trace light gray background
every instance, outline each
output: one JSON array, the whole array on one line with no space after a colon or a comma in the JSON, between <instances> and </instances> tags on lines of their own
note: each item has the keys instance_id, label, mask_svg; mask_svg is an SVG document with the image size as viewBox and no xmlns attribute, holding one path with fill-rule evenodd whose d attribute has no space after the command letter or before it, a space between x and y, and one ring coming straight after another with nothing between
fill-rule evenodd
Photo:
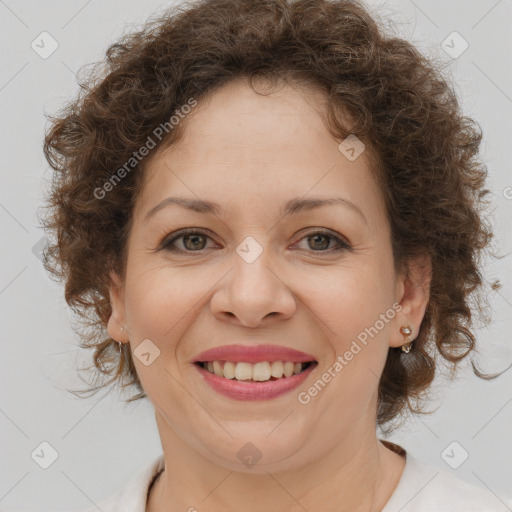
<instances>
[{"instance_id":1,"label":"light gray background","mask_svg":"<svg viewBox=\"0 0 512 512\"><path fill-rule=\"evenodd\" d=\"M106 47L131 26L139 25L151 14L172 4L167 1L40 1L0 0L0 33L2 52L0 71L1 153L0 223L1 231L0 299L2 350L0 369L3 384L0 405L0 510L50 511L83 509L109 496L162 451L149 401L124 406L115 394L103 398L103 392L89 400L80 400L65 390L84 387L76 375L76 364L89 361L87 351L79 351L71 328L72 316L63 299L63 290L47 277L33 250L43 236L37 221L37 208L41 201L48 169L41 148L45 124L44 112L53 113L78 91L74 73L85 64L102 59ZM510 169L512 90L511 42L512 0L449 1L403 0L380 2L369 2L381 15L392 15L398 31L427 53L451 63L451 72L466 113L478 119L484 133L484 155L489 167L498 250L506 256L498 262L488 262L485 279L501 278L503 289L490 295L494 313L492 326L479 331L481 348L479 360L486 370L499 370L512 362L512 266L511 261L512 175ZM390 437L422 460L495 492L500 498L512 493L512 370L493 382L481 381L467 368L453 384L437 378L433 396L433 415L412 420ZM45 471L35 463L30 454L45 440L60 454L56 462ZM30 46L42 31L48 31L60 46L48 59L42 59ZM441 49L441 42L455 30L469 43L469 48L455 60ZM455 440L470 456L458 469L450 468L441 454ZM456 447L452 458L460 457L462 448Z\"/></svg>"}]
</instances>

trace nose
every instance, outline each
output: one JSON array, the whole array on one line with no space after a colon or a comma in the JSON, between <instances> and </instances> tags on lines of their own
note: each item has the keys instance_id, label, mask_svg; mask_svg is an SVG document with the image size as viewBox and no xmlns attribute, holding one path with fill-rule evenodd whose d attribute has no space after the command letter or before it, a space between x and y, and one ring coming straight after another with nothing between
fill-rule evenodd
<instances>
[{"instance_id":1,"label":"nose","mask_svg":"<svg viewBox=\"0 0 512 512\"><path fill-rule=\"evenodd\" d=\"M224 278L222 287L216 291L211 300L211 308L214 315L221 320L252 328L259 327L266 323L288 319L292 317L296 309L296 302L293 294L279 274L269 264L264 252L259 258L250 263L235 255L234 267Z\"/></svg>"}]
</instances>

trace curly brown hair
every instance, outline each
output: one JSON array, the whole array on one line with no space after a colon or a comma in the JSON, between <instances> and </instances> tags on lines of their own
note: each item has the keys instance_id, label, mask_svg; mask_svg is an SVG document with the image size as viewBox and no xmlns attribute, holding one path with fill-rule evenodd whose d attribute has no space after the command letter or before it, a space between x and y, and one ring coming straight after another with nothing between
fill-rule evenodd
<instances>
[{"instance_id":1,"label":"curly brown hair","mask_svg":"<svg viewBox=\"0 0 512 512\"><path fill-rule=\"evenodd\" d=\"M140 161L100 198L96 192L143 146L151 135L191 98L199 99L237 77L308 85L324 92L328 101L328 131L341 140L352 133L365 142L384 195L392 236L393 255L397 269L419 255L429 255L432 263L430 297L421 328L409 355L390 347L379 386L377 422L381 427L404 411L423 412L417 405L433 380L439 353L452 369L475 348L472 313L482 311L481 301L476 308L471 298L482 295L483 280L479 271L482 252L491 242L492 230L484 218L486 166L477 158L482 135L475 122L461 113L458 101L440 62L422 55L412 44L390 33L361 2L350 0L201 0L180 5L147 21L140 30L124 36L107 49L105 57L81 83L80 94L52 120L43 145L46 158L55 171L47 206L49 213L44 222L46 230L54 236L45 254L45 267L52 275L65 280L65 300L89 329L80 329L81 347L94 349L95 386L89 392L116 382L136 386L139 393L128 401L145 396L128 349L118 356L117 343L106 334L105 326L112 312L109 297L109 275L112 270L124 277L127 235L130 231L134 203L142 187L146 158ZM180 123L157 141L157 152L182 137L184 123ZM343 126L340 110L350 115L351 127ZM471 361L476 374L485 377Z\"/></svg>"}]
</instances>

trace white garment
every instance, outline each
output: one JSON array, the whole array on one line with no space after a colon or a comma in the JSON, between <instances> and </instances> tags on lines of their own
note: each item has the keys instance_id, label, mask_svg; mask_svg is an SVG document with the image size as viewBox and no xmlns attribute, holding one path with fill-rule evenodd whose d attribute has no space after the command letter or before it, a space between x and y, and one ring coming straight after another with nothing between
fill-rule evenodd
<instances>
[{"instance_id":1,"label":"white garment","mask_svg":"<svg viewBox=\"0 0 512 512\"><path fill-rule=\"evenodd\" d=\"M400 480L394 492L381 512L512 512L512 498L498 497L491 492L465 482L446 471L424 464L404 450L406 458L406 464ZM145 512L149 487L158 474L164 469L164 456L162 454L127 483L124 487L107 499L97 505L102 512ZM92 507L82 512L98 512L98 507ZM314 510L309 512L318 512Z\"/></svg>"},{"instance_id":2,"label":"white garment","mask_svg":"<svg viewBox=\"0 0 512 512\"><path fill-rule=\"evenodd\" d=\"M470 484L448 472L423 463L406 451L406 463L403 473L395 490L381 512L512 512L512 501L510 497L497 496L490 491Z\"/></svg>"}]
</instances>

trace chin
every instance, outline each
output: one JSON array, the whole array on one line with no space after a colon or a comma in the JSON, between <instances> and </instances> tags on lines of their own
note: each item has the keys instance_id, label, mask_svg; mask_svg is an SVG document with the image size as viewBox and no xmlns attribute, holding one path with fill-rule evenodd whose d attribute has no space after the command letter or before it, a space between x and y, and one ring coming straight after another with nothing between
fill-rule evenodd
<instances>
[{"instance_id":1,"label":"chin","mask_svg":"<svg viewBox=\"0 0 512 512\"><path fill-rule=\"evenodd\" d=\"M247 434L240 438L230 438L226 440L224 436L215 446L207 445L200 450L203 456L215 463L230 470L243 473L264 474L271 472L285 471L292 468L296 469L306 463L304 455L304 440L298 438L294 440L288 435L280 431L276 438L272 439L266 434L257 434L251 435L249 428ZM288 443L283 443L283 439L288 439Z\"/></svg>"}]
</instances>

